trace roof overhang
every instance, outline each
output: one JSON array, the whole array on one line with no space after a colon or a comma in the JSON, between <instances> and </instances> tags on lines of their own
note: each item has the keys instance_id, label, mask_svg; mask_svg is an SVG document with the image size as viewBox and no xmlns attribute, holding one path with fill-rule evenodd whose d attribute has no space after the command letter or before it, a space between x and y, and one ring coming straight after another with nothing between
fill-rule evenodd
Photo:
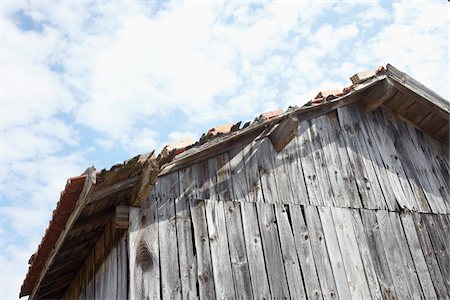
<instances>
[{"instance_id":1,"label":"roof overhang","mask_svg":"<svg viewBox=\"0 0 450 300\"><path fill-rule=\"evenodd\" d=\"M53 217L42 241L30 262L30 267L21 289L20 297L30 295L30 299L54 297L58 295L62 295L92 250L96 242L115 213L115 208L120 205L138 206L143 202L154 186L159 170L153 153L138 156L119 165L114 166L108 171L97 172L92 166L83 175L69 180L54 212Z\"/></svg>"}]
</instances>

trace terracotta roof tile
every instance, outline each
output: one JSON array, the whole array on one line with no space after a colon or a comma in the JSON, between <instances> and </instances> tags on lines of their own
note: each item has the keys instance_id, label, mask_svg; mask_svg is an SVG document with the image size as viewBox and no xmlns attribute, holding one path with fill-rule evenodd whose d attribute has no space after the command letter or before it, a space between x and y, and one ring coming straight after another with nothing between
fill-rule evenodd
<instances>
[{"instance_id":1,"label":"terracotta roof tile","mask_svg":"<svg viewBox=\"0 0 450 300\"><path fill-rule=\"evenodd\" d=\"M207 134L210 135L215 136L219 134L226 134L230 132L234 124L227 124L225 125L216 126L216 127L210 129Z\"/></svg>"},{"instance_id":2,"label":"terracotta roof tile","mask_svg":"<svg viewBox=\"0 0 450 300\"><path fill-rule=\"evenodd\" d=\"M30 264L28 272L21 288L20 297L30 294L35 286L50 253L64 228L67 221L83 188L86 175L82 175L73 178L69 178L65 187L65 190L61 192L60 197L55 210L53 212L52 218L37 250L32 256L29 261Z\"/></svg>"},{"instance_id":3,"label":"terracotta roof tile","mask_svg":"<svg viewBox=\"0 0 450 300\"><path fill-rule=\"evenodd\" d=\"M282 114L284 112L280 109L276 109L278 110L269 111L261 114L257 119L258 122L263 122L271 119L277 116Z\"/></svg>"}]
</instances>

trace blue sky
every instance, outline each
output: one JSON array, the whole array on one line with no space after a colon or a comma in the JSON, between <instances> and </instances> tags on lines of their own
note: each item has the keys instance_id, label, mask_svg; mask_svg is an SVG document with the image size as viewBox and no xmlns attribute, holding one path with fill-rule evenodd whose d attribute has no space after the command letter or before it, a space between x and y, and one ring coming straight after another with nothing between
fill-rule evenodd
<instances>
[{"instance_id":1,"label":"blue sky","mask_svg":"<svg viewBox=\"0 0 450 300\"><path fill-rule=\"evenodd\" d=\"M125 2L51 1L2 1L1 6L1 83L0 276L0 299L16 299L27 269L28 258L36 250L67 178L81 174L87 167L106 168L140 153L161 149L165 144L190 136L195 140L212 126L250 120L267 110L304 104L322 89L341 88L349 85L349 77L355 73L390 63L449 99L449 6L447 1L362 1L338 1L229 2L209 1L179 2L129 1Z\"/></svg>"}]
</instances>

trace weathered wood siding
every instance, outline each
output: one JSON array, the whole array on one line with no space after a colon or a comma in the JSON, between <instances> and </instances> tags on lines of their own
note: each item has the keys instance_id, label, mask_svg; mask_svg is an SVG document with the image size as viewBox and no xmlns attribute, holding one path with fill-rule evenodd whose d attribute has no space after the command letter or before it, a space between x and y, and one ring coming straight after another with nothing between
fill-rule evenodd
<instances>
[{"instance_id":1,"label":"weathered wood siding","mask_svg":"<svg viewBox=\"0 0 450 300\"><path fill-rule=\"evenodd\" d=\"M360 104L354 104L300 124L298 135L278 154L268 138L257 139L249 144L239 145L220 155L160 177L144 207L131 209L129 233L130 283L129 298L134 299L248 298L341 299L400 299L409 298L446 299L450 297L450 231L450 196L448 148L417 130L380 110L366 114Z\"/></svg>"},{"instance_id":2,"label":"weathered wood siding","mask_svg":"<svg viewBox=\"0 0 450 300\"><path fill-rule=\"evenodd\" d=\"M121 240L113 244L109 243L108 238L112 238L106 234L101 238L105 241L99 243L103 243L111 248L109 253L100 265L96 267L95 258L103 255L99 249L101 247L95 247L93 253L88 259L76 278L72 283L65 295L64 299L103 299L120 300L128 298L128 247L127 236L123 234ZM105 246L102 251L105 251Z\"/></svg>"},{"instance_id":3,"label":"weathered wood siding","mask_svg":"<svg viewBox=\"0 0 450 300\"><path fill-rule=\"evenodd\" d=\"M189 237L183 244L187 251L175 253L171 258L171 264L179 264L176 269L162 268L165 245L168 241L161 236L156 240L148 237L149 230L138 209L134 209L133 215L140 216L130 239L130 299L143 299L147 297L188 299L199 297L205 299L257 298L360 299L419 299L446 299L450 296L448 251L449 237L444 231L450 220L449 215L437 215L412 212L391 212L384 210L357 209L291 204L281 204L238 202L226 202L219 200L191 200L185 211L187 219L176 216L165 220L174 228L186 225ZM178 243L187 232L175 230L174 234ZM152 224L153 230L165 225L161 221Z\"/></svg>"}]
</instances>

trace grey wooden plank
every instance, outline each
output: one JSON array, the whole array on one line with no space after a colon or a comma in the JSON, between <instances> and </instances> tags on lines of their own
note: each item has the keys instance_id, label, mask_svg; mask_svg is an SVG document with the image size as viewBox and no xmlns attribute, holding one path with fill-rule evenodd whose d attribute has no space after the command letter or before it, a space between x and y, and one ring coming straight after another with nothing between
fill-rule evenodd
<instances>
[{"instance_id":1,"label":"grey wooden plank","mask_svg":"<svg viewBox=\"0 0 450 300\"><path fill-rule=\"evenodd\" d=\"M400 217L411 254L417 273L422 289L424 295L426 299L436 299L437 297L428 269L420 244L416 231L415 227L414 222L410 213L401 213Z\"/></svg>"},{"instance_id":2,"label":"grey wooden plank","mask_svg":"<svg viewBox=\"0 0 450 300\"><path fill-rule=\"evenodd\" d=\"M258 162L259 150L258 145L262 141L254 141L244 146L242 152L243 152L244 164L247 186L247 197L246 199L250 202L264 202L263 196L259 170L258 169Z\"/></svg>"},{"instance_id":3,"label":"grey wooden plank","mask_svg":"<svg viewBox=\"0 0 450 300\"><path fill-rule=\"evenodd\" d=\"M205 201L205 205L209 238L214 280L215 284L216 297L219 299L229 299L234 298L235 293L231 263L228 246L227 231L225 220L225 216L223 204L223 201L207 200L209 201Z\"/></svg>"},{"instance_id":4,"label":"grey wooden plank","mask_svg":"<svg viewBox=\"0 0 450 300\"><path fill-rule=\"evenodd\" d=\"M372 299L368 284L357 240L352 220L351 209L343 208L330 208L334 223L335 229L342 255L348 283L352 299Z\"/></svg>"},{"instance_id":5,"label":"grey wooden plank","mask_svg":"<svg viewBox=\"0 0 450 300\"><path fill-rule=\"evenodd\" d=\"M411 250L408 245L398 212L388 212L392 229L397 240L397 247L400 251L403 261L403 265L407 274L408 278L407 282L409 291L412 298L417 299L423 296L423 292L422 292L419 279L417 275L417 271L414 263L412 257Z\"/></svg>"},{"instance_id":6,"label":"grey wooden plank","mask_svg":"<svg viewBox=\"0 0 450 300\"><path fill-rule=\"evenodd\" d=\"M440 268L435 255L425 222L423 219L422 214L418 213L412 213L413 220L415 225L417 235L421 246L428 269L430 276L432 280L435 291L439 299L444 299L450 296L450 291L447 290Z\"/></svg>"},{"instance_id":7,"label":"grey wooden plank","mask_svg":"<svg viewBox=\"0 0 450 300\"><path fill-rule=\"evenodd\" d=\"M258 216L257 218L255 203L245 202L241 202L241 207L242 221L246 248L252 285L253 295L255 299L267 298L271 298L271 296L265 264L265 260L262 247L261 236L258 224Z\"/></svg>"},{"instance_id":8,"label":"grey wooden plank","mask_svg":"<svg viewBox=\"0 0 450 300\"><path fill-rule=\"evenodd\" d=\"M392 141L388 140L384 141L380 141L381 138L377 138L377 135L373 133L371 126L379 126L371 123L369 119L370 116L366 113L360 103L355 103L349 107L348 114L352 115L351 119L353 132L357 135L358 140L361 144L365 144L367 149L367 153L361 152L361 155L367 155L368 163L372 163L372 165L382 192L383 197L378 200L384 199L389 210L394 211L399 210L399 204L396 198L401 196L397 196L395 191L399 185L397 177L385 167L383 149L378 146L378 143L383 142L391 143ZM367 181L369 184L371 179L375 180L375 178L367 177ZM368 173L369 177L372 173ZM396 184L391 184L392 181ZM360 193L362 189L360 188Z\"/></svg>"},{"instance_id":9,"label":"grey wooden plank","mask_svg":"<svg viewBox=\"0 0 450 300\"><path fill-rule=\"evenodd\" d=\"M103 288L104 290L103 295L105 295L104 299L117 299L117 277L118 273L117 270L118 264L117 249L116 245L110 252L106 261L106 270L104 280Z\"/></svg>"},{"instance_id":10,"label":"grey wooden plank","mask_svg":"<svg viewBox=\"0 0 450 300\"><path fill-rule=\"evenodd\" d=\"M275 152L269 138L264 138L264 139L256 141L256 147L255 151L258 164L259 177L260 179L264 202L269 203L281 203L278 194L278 188L277 183L275 177L276 176L274 162L274 158Z\"/></svg>"},{"instance_id":11,"label":"grey wooden plank","mask_svg":"<svg viewBox=\"0 0 450 300\"><path fill-rule=\"evenodd\" d=\"M230 149L229 154L230 175L233 193L233 200L238 202L243 201L248 201L248 189L244 159L245 159L244 152L242 145L238 145Z\"/></svg>"},{"instance_id":12,"label":"grey wooden plank","mask_svg":"<svg viewBox=\"0 0 450 300\"><path fill-rule=\"evenodd\" d=\"M441 198L446 205L448 210L450 210L450 181L448 180L450 171L450 161L448 153L448 146L443 144L424 133L418 130L414 130L415 136L417 139L417 143L420 145L419 150L421 150L423 154L426 158L425 163L426 161L425 170L429 171L428 177L431 182L437 185Z\"/></svg>"},{"instance_id":13,"label":"grey wooden plank","mask_svg":"<svg viewBox=\"0 0 450 300\"><path fill-rule=\"evenodd\" d=\"M126 234L118 244L118 252L117 259L118 263L117 284L116 283L117 291L117 299L119 300L124 299L128 299L128 260L127 245L128 243Z\"/></svg>"},{"instance_id":14,"label":"grey wooden plank","mask_svg":"<svg viewBox=\"0 0 450 300\"><path fill-rule=\"evenodd\" d=\"M260 230L261 234L263 250L271 294L273 298L289 298L289 293L286 275L285 273L283 259L281 251L281 248L273 205L271 205L264 203L257 203L256 205Z\"/></svg>"},{"instance_id":15,"label":"grey wooden plank","mask_svg":"<svg viewBox=\"0 0 450 300\"><path fill-rule=\"evenodd\" d=\"M350 282L345 268L344 263L342 256L341 252L337 238L336 231L330 207L317 207L320 219L323 230L325 242L334 277L339 298L346 299L352 298L350 291L351 284L355 283Z\"/></svg>"},{"instance_id":16,"label":"grey wooden plank","mask_svg":"<svg viewBox=\"0 0 450 300\"><path fill-rule=\"evenodd\" d=\"M200 299L211 299L215 297L215 292L213 272L212 270L211 255L209 243L208 232L204 201L196 200L190 200L190 208L192 221L194 232L195 250L195 254L197 258L197 280L199 287L199 291Z\"/></svg>"},{"instance_id":17,"label":"grey wooden plank","mask_svg":"<svg viewBox=\"0 0 450 300\"><path fill-rule=\"evenodd\" d=\"M152 299L161 297L160 282L160 267L158 217L157 201L156 190L160 187L158 182L156 187L144 204L142 208L130 208L130 223L128 231L129 257L129 270L130 284L129 299L141 299L147 297Z\"/></svg>"},{"instance_id":18,"label":"grey wooden plank","mask_svg":"<svg viewBox=\"0 0 450 300\"><path fill-rule=\"evenodd\" d=\"M391 127L386 121L380 111L376 111L370 114L366 114L367 126L370 130L373 143L378 147L386 170L386 174L389 181L388 183L392 186L395 197L400 207L408 210L415 211L419 210L420 208L411 189L408 179L405 173L397 152L394 146L395 140L392 135L393 131Z\"/></svg>"},{"instance_id":19,"label":"grey wooden plank","mask_svg":"<svg viewBox=\"0 0 450 300\"><path fill-rule=\"evenodd\" d=\"M332 190L335 206L344 207L361 208L362 206L355 181L355 176L347 154L346 146L341 139L342 131L338 122L336 112L331 112L326 115L318 117L313 121L317 124L318 134L322 148L325 163Z\"/></svg>"},{"instance_id":20,"label":"grey wooden plank","mask_svg":"<svg viewBox=\"0 0 450 300\"><path fill-rule=\"evenodd\" d=\"M396 120L392 115L388 115L386 112L382 111L379 118L384 120L385 124L389 124L390 133L394 142L393 143L398 155L398 159L401 163L403 167L404 173L410 185L416 201L418 205L418 211L425 212L431 212L429 204L436 204L430 194L426 195L424 191L431 188L427 178L421 178L424 174L418 173L421 162L419 158L420 152L417 145L412 141L413 138L403 122ZM445 203L443 208L446 208Z\"/></svg>"},{"instance_id":21,"label":"grey wooden plank","mask_svg":"<svg viewBox=\"0 0 450 300\"><path fill-rule=\"evenodd\" d=\"M162 298L174 299L181 298L181 285L179 264L178 255L176 222L175 207L175 202L179 197L179 183L178 172L173 172L159 178L160 185L159 189L158 218L160 267L161 289L161 294Z\"/></svg>"},{"instance_id":22,"label":"grey wooden plank","mask_svg":"<svg viewBox=\"0 0 450 300\"><path fill-rule=\"evenodd\" d=\"M329 258L323 231L318 212L316 207L312 206L304 206L306 222L310 235L312 250L314 258L316 269L321 287L322 293L324 299L335 299L339 297Z\"/></svg>"},{"instance_id":23,"label":"grey wooden plank","mask_svg":"<svg viewBox=\"0 0 450 300\"><path fill-rule=\"evenodd\" d=\"M410 289L411 284L409 272L407 268L407 262L405 256L407 254L402 252L399 246L399 241L396 234L396 228L391 224L391 220L388 211L376 211L378 224L379 224L381 236L385 250L389 267L397 293L400 298L410 298L414 295Z\"/></svg>"},{"instance_id":24,"label":"grey wooden plank","mask_svg":"<svg viewBox=\"0 0 450 300\"><path fill-rule=\"evenodd\" d=\"M234 283L236 295L236 298L250 299L253 298L252 285L251 276L250 278L249 262L246 251L241 213L240 203L232 201L224 202L225 218L228 237L230 256L232 266Z\"/></svg>"},{"instance_id":25,"label":"grey wooden plank","mask_svg":"<svg viewBox=\"0 0 450 300\"><path fill-rule=\"evenodd\" d=\"M424 219L437 261L439 265L447 290L450 295L450 251L449 247L450 243L450 236L446 235L444 226L441 223L439 216L429 214L425 214L421 216Z\"/></svg>"},{"instance_id":26,"label":"grey wooden plank","mask_svg":"<svg viewBox=\"0 0 450 300\"><path fill-rule=\"evenodd\" d=\"M365 133L361 128L360 123L354 111L358 109L353 105L339 108L337 111L343 139L345 143L345 148L349 157L349 165L352 167L363 207L373 209L383 209L387 208L386 202L377 177L369 151L365 142L368 138L364 135Z\"/></svg>"},{"instance_id":27,"label":"grey wooden plank","mask_svg":"<svg viewBox=\"0 0 450 300\"><path fill-rule=\"evenodd\" d=\"M322 198L321 188L321 184L317 174L313 156L315 155L312 148L311 133L312 129L310 128L310 124L306 121L301 121L298 136L295 140L296 140L298 149L299 158L301 162L305 182L307 190L308 200L309 204L314 205L324 205L324 202Z\"/></svg>"},{"instance_id":28,"label":"grey wooden plank","mask_svg":"<svg viewBox=\"0 0 450 300\"><path fill-rule=\"evenodd\" d=\"M298 205L289 205L292 224L295 244L297 253L301 267L306 292L308 299L323 299L320 285L313 256L313 251L311 245L310 233L309 232L305 222L302 210L302 206Z\"/></svg>"},{"instance_id":29,"label":"grey wooden plank","mask_svg":"<svg viewBox=\"0 0 450 300\"><path fill-rule=\"evenodd\" d=\"M319 124L315 124L318 118L308 121L309 127L308 133L309 133L311 152L308 156L311 156L314 163L315 169L315 173L313 177L317 179L317 185L314 191L314 196L317 197L319 193L322 196L318 202L319 206L339 206L335 199L333 194L332 185L328 172L328 167L323 147L320 140L321 129ZM310 200L311 202L311 195Z\"/></svg>"},{"instance_id":30,"label":"grey wooden plank","mask_svg":"<svg viewBox=\"0 0 450 300\"><path fill-rule=\"evenodd\" d=\"M217 165L218 169L217 176L217 185L216 190L219 199L223 201L223 207L225 214L226 234L227 232L229 254L231 262L236 298L241 298L248 299L253 298L249 268L245 246L242 221L241 215L240 204L233 200L237 200L233 187L233 181L239 180L239 178L232 178L232 167L229 158L228 151L224 154L217 156ZM245 183L245 177L241 178ZM239 182L235 184L239 187Z\"/></svg>"},{"instance_id":31,"label":"grey wooden plank","mask_svg":"<svg viewBox=\"0 0 450 300\"><path fill-rule=\"evenodd\" d=\"M306 299L306 295L302 278L303 276L301 271L296 249L292 230L292 226L290 222L291 216L290 218L289 206L285 204L275 204L275 212L279 235L282 254L284 265L290 296L293 299Z\"/></svg>"},{"instance_id":32,"label":"grey wooden plank","mask_svg":"<svg viewBox=\"0 0 450 300\"><path fill-rule=\"evenodd\" d=\"M421 189L420 192L424 194L425 200L433 213L450 213L450 208L446 206L445 197L449 198L450 195L445 187L447 185L444 183L445 179L440 176L436 176L435 172L433 173L432 169L436 167L435 163L436 157L427 158L423 152L422 147L432 147L428 144L420 144L417 138L417 133L414 127L399 122L399 126L400 134L402 137L400 144L403 146L402 153L406 154L409 158L408 168L411 175L407 176L413 177L415 182L417 182ZM406 136L409 138L404 138Z\"/></svg>"},{"instance_id":33,"label":"grey wooden plank","mask_svg":"<svg viewBox=\"0 0 450 300\"><path fill-rule=\"evenodd\" d=\"M292 176L298 178L298 172L300 171L294 158L292 152L288 154L287 150L293 148L294 141L292 140L286 147L279 152L277 152L271 147L269 155L273 156L273 172L276 179L276 186L278 194L279 203L289 204L295 202L294 198L297 198L293 191L294 191L294 187L298 191L298 184L289 179L291 175ZM289 160L289 154L290 156L290 162L285 163L286 160ZM293 169L295 173L288 172ZM293 164L292 166L289 164ZM295 152L295 145L294 150Z\"/></svg>"},{"instance_id":34,"label":"grey wooden plank","mask_svg":"<svg viewBox=\"0 0 450 300\"><path fill-rule=\"evenodd\" d=\"M361 259L363 264L368 286L372 299L381 299L383 298L378 280L377 275L371 253L371 249L369 249L369 243L364 230L364 226L361 219L360 210L350 210L351 218L355 234L356 242L359 248L360 254Z\"/></svg>"},{"instance_id":35,"label":"grey wooden plank","mask_svg":"<svg viewBox=\"0 0 450 300\"><path fill-rule=\"evenodd\" d=\"M377 211L361 209L360 212L368 244L368 247L380 288L383 299L398 299L390 269L388 264L387 257L390 253L385 253L384 247L381 236L380 229L376 214Z\"/></svg>"},{"instance_id":36,"label":"grey wooden plank","mask_svg":"<svg viewBox=\"0 0 450 300\"><path fill-rule=\"evenodd\" d=\"M176 223L179 261L182 296L183 299L188 299L198 297L197 284L197 262L194 253L194 238L192 235L192 223L190 211L190 206L189 202L192 197L194 180L193 181L192 168L186 168L178 171L180 188L180 196L176 200L175 204L176 216Z\"/></svg>"},{"instance_id":37,"label":"grey wooden plank","mask_svg":"<svg viewBox=\"0 0 450 300\"><path fill-rule=\"evenodd\" d=\"M285 203L292 201L292 203L299 204L309 204L308 194L302 166L301 159L299 153L299 149L298 145L299 141L298 135L286 146L276 158L276 165L278 165L277 162L281 158L283 166L283 169L286 174L287 184L288 185L287 190L293 199L286 201L282 199L282 202ZM279 189L282 189L281 184L279 184Z\"/></svg>"}]
</instances>

